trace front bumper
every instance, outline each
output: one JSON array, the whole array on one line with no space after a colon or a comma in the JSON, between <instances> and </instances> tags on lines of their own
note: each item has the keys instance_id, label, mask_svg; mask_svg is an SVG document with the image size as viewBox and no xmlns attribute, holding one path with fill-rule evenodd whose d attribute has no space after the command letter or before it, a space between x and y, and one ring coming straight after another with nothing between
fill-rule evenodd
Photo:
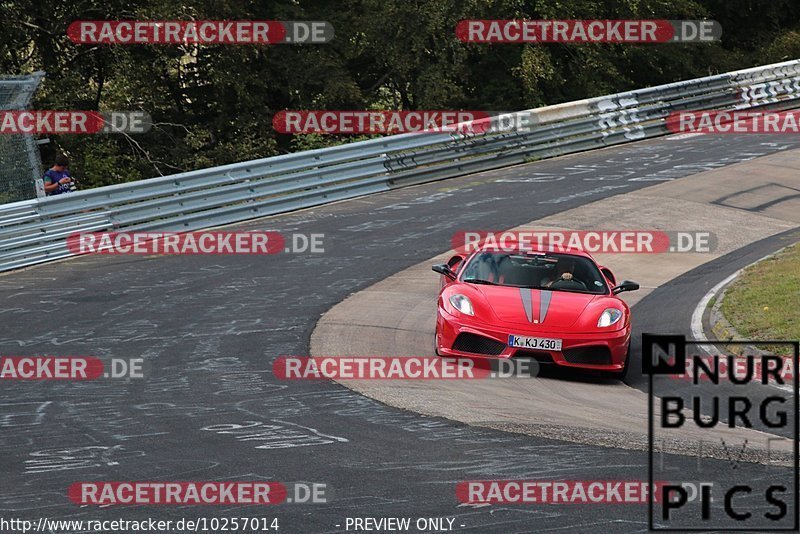
<instances>
[{"instance_id":1,"label":"front bumper","mask_svg":"<svg viewBox=\"0 0 800 534\"><path fill-rule=\"evenodd\" d=\"M512 325L507 328L473 322L468 323L446 313L440 308L437 314L437 325L436 348L439 355L448 357L478 359L518 358L531 357L542 363L552 363L560 366L608 371L621 371L624 367L630 341L631 330L630 325L615 331L592 333L568 333L544 332L540 329L527 328L522 325ZM507 346L509 334L537 337L557 338L562 340L562 351L534 350ZM474 338L479 335L481 339Z\"/></svg>"}]
</instances>

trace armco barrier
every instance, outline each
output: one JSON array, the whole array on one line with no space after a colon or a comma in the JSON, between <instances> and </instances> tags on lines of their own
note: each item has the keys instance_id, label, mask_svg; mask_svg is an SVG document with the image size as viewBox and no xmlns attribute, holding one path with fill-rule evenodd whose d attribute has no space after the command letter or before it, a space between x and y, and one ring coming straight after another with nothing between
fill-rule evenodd
<instances>
[{"instance_id":1,"label":"armco barrier","mask_svg":"<svg viewBox=\"0 0 800 534\"><path fill-rule=\"evenodd\" d=\"M521 163L534 159L555 156L669 134L664 120L670 112L705 109L745 109L769 105L773 109L800 107L800 61L793 61L524 111L533 127L523 131L494 129L478 134L405 134L100 188L55 197L0 205L0 272L70 256L65 237L74 232L105 231L187 231L213 227L406 186Z\"/></svg>"}]
</instances>

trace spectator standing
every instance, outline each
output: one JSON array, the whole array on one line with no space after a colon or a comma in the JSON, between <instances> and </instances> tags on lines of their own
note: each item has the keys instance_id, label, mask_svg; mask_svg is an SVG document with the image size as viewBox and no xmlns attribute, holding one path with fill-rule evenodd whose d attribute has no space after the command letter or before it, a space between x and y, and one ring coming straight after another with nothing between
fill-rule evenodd
<instances>
[{"instance_id":1,"label":"spectator standing","mask_svg":"<svg viewBox=\"0 0 800 534\"><path fill-rule=\"evenodd\" d=\"M71 192L75 190L74 180L68 170L69 164L69 160L64 154L59 154L55 159L54 165L46 171L43 178L45 191L47 196L51 196Z\"/></svg>"}]
</instances>

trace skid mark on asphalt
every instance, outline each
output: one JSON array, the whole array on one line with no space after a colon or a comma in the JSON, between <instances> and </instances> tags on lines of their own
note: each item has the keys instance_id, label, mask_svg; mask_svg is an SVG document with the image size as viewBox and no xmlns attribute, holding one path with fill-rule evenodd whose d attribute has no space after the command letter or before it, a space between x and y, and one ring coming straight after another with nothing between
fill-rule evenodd
<instances>
[{"instance_id":1,"label":"skid mark on asphalt","mask_svg":"<svg viewBox=\"0 0 800 534\"><path fill-rule=\"evenodd\" d=\"M258 421L246 421L239 423L215 424L200 429L224 435L232 435L237 441L256 442L255 449L282 449L340 443L348 443L348 439L323 433L316 429L298 424L275 419L269 423Z\"/></svg>"}]
</instances>

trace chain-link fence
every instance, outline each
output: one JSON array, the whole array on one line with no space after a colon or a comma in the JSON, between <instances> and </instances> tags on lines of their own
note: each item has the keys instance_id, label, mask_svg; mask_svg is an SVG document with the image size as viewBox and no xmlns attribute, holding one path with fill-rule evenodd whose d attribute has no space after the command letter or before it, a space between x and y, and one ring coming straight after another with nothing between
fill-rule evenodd
<instances>
[{"instance_id":1,"label":"chain-link fence","mask_svg":"<svg viewBox=\"0 0 800 534\"><path fill-rule=\"evenodd\" d=\"M37 196L35 182L41 176L42 170L41 160L38 146L31 135L0 134L0 204L21 200L29 199ZM26 108L41 80L44 76L44 72L37 72L29 75L19 76L0 76L0 110L21 110Z\"/></svg>"}]
</instances>

